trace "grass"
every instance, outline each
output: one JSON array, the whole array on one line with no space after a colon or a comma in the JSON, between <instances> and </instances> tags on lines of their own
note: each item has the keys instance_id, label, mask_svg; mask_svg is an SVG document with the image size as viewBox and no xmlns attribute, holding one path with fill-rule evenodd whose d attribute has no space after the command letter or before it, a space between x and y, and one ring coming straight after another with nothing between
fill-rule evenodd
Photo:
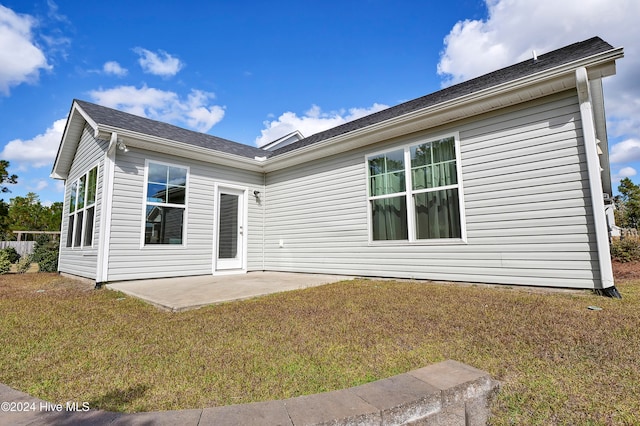
<instances>
[{"instance_id":1,"label":"grass","mask_svg":"<svg viewBox=\"0 0 640 426\"><path fill-rule=\"evenodd\" d=\"M368 280L355 280L179 313L164 312L117 292L91 289L54 274L0 275L0 382L51 402L88 401L92 408L128 412L192 408L278 399L343 388L387 377L450 358L486 370L503 385L492 405L492 424L640 424L640 279L617 283L624 299L613 300L586 293L530 292L516 289ZM587 310L587 306L598 305L602 311Z\"/></svg>"}]
</instances>

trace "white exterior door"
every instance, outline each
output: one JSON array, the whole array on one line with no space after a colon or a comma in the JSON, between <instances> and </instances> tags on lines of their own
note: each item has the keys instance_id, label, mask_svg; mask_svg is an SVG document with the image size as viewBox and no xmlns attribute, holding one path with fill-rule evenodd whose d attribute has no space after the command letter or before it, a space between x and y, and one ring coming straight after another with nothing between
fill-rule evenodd
<instances>
[{"instance_id":1,"label":"white exterior door","mask_svg":"<svg viewBox=\"0 0 640 426\"><path fill-rule=\"evenodd\" d=\"M246 232L245 228L246 212L246 190L222 187L219 187L217 193L217 221L216 228L217 240L215 256L215 271L236 271L241 272L245 270L245 256Z\"/></svg>"}]
</instances>

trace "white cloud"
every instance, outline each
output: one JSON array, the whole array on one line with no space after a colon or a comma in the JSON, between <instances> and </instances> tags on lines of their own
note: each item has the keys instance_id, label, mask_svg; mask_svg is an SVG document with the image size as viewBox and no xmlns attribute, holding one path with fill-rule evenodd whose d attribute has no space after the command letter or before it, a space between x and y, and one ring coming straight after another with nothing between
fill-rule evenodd
<instances>
[{"instance_id":1,"label":"white cloud","mask_svg":"<svg viewBox=\"0 0 640 426\"><path fill-rule=\"evenodd\" d=\"M156 53L139 47L134 49L134 52L138 54L140 57L138 61L144 72L165 77L175 76L183 67L184 65L180 60L161 50Z\"/></svg>"},{"instance_id":2,"label":"white cloud","mask_svg":"<svg viewBox=\"0 0 640 426\"><path fill-rule=\"evenodd\" d=\"M36 192L40 191L48 187L49 185L48 181L41 179L35 183L35 186L29 188L35 192Z\"/></svg>"},{"instance_id":3,"label":"white cloud","mask_svg":"<svg viewBox=\"0 0 640 426\"><path fill-rule=\"evenodd\" d=\"M110 89L93 91L89 93L93 100L98 104L156 120L164 121L183 126L202 132L207 132L224 117L224 107L216 105L210 105L210 101L216 96L212 93L196 90L192 90L186 99L182 99L174 92L150 88L145 85L139 89L133 86L121 86Z\"/></svg>"},{"instance_id":4,"label":"white cloud","mask_svg":"<svg viewBox=\"0 0 640 426\"><path fill-rule=\"evenodd\" d=\"M621 169L620 169L618 173L619 176L624 177L629 177L634 176L638 173L637 172L634 168L630 167L625 167Z\"/></svg>"},{"instance_id":5,"label":"white cloud","mask_svg":"<svg viewBox=\"0 0 640 426\"><path fill-rule=\"evenodd\" d=\"M40 70L48 70L52 68L48 63L43 51L36 45L33 38L32 29L36 24L36 20L29 15L18 14L6 7L0 5L0 94L9 95L11 87L24 83L32 83L38 80Z\"/></svg>"},{"instance_id":6,"label":"white cloud","mask_svg":"<svg viewBox=\"0 0 640 426\"><path fill-rule=\"evenodd\" d=\"M18 170L25 170L30 166L36 168L51 165L57 153L58 147L60 143L66 122L66 118L54 122L52 126L43 133L36 136L28 140L15 139L7 143L0 154L1 158L18 163Z\"/></svg>"},{"instance_id":7,"label":"white cloud","mask_svg":"<svg viewBox=\"0 0 640 426\"><path fill-rule=\"evenodd\" d=\"M628 178L630 178L636 175L637 173L636 169L632 167L623 167L616 173L612 176L612 180L614 183L619 182L624 178L630 177Z\"/></svg>"},{"instance_id":8,"label":"white cloud","mask_svg":"<svg viewBox=\"0 0 640 426\"><path fill-rule=\"evenodd\" d=\"M60 22L65 23L70 23L69 19L64 15L60 13L59 12L59 8L57 4L53 1L51 0L47 0L48 11L48 15L51 20Z\"/></svg>"},{"instance_id":9,"label":"white cloud","mask_svg":"<svg viewBox=\"0 0 640 426\"><path fill-rule=\"evenodd\" d=\"M43 189L48 187L48 182L44 180L41 180L37 183L36 187L36 191L39 191Z\"/></svg>"},{"instance_id":10,"label":"white cloud","mask_svg":"<svg viewBox=\"0 0 640 426\"><path fill-rule=\"evenodd\" d=\"M223 107L215 105L211 106L207 106L209 98L214 98L213 94L197 90L192 90L187 99L186 103L180 105L186 123L190 128L205 129L200 131L207 131L223 119L225 111Z\"/></svg>"},{"instance_id":11,"label":"white cloud","mask_svg":"<svg viewBox=\"0 0 640 426\"><path fill-rule=\"evenodd\" d=\"M106 74L111 74L120 77L127 75L128 71L127 69L122 67L118 62L114 61L107 61L103 66L103 72Z\"/></svg>"},{"instance_id":12,"label":"white cloud","mask_svg":"<svg viewBox=\"0 0 640 426\"><path fill-rule=\"evenodd\" d=\"M322 112L320 106L314 105L300 117L295 112L286 112L281 115L275 120L263 122L265 129L261 130L261 136L256 139L256 146L262 146L296 130L298 130L306 137L373 113L388 108L388 106L383 104L374 103L370 108L352 108L347 111L346 110L334 111L327 113Z\"/></svg>"},{"instance_id":13,"label":"white cloud","mask_svg":"<svg viewBox=\"0 0 640 426\"><path fill-rule=\"evenodd\" d=\"M637 23L640 12L640 2L636 0L546 0L528 1L506 0L485 0L489 16L484 20L466 20L457 23L446 37L437 70L443 79L443 85L456 83L532 57L532 49L539 55L569 44L598 36L616 47L624 46L625 57L617 61L617 75L604 79L605 100L608 119L607 124L610 141L623 139L621 143L613 145L611 151L611 161L621 163L640 159L640 99L640 27Z\"/></svg>"},{"instance_id":14,"label":"white cloud","mask_svg":"<svg viewBox=\"0 0 640 426\"><path fill-rule=\"evenodd\" d=\"M631 138L622 141L611 146L610 151L610 163L622 163L627 162L640 161L640 139Z\"/></svg>"},{"instance_id":15,"label":"white cloud","mask_svg":"<svg viewBox=\"0 0 640 426\"><path fill-rule=\"evenodd\" d=\"M451 31L445 38L445 48L441 55L438 72L451 82L456 83L532 57L533 50L541 54L568 44L598 35L616 46L623 43L636 45L640 34L635 23L640 13L640 3L635 0L620 0L613 2L606 0L539 0L535 2L525 2L513 0L485 0L488 10L488 18L484 20L467 20L456 23Z\"/></svg>"},{"instance_id":16,"label":"white cloud","mask_svg":"<svg viewBox=\"0 0 640 426\"><path fill-rule=\"evenodd\" d=\"M54 26L49 30L51 34L39 34L39 36L47 46L48 56L58 55L62 57L66 60L68 59L68 54L67 52L72 42L70 38L63 36L63 32L61 28L65 26L72 27L71 21L64 15L59 12L58 4L51 0L47 1L48 10L47 14L48 20L42 23L49 26Z\"/></svg>"}]
</instances>

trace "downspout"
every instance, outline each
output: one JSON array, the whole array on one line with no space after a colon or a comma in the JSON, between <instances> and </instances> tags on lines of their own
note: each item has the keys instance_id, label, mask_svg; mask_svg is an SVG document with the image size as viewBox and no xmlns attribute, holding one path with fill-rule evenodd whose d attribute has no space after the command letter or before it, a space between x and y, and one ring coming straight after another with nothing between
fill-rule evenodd
<instances>
[{"instance_id":1,"label":"downspout","mask_svg":"<svg viewBox=\"0 0 640 426\"><path fill-rule=\"evenodd\" d=\"M267 189L266 182L266 173L267 172L263 171L263 194L264 192L262 207L262 271L265 272L265 244L266 238L265 234L266 230L266 214L267 194L266 187Z\"/></svg>"},{"instance_id":2,"label":"downspout","mask_svg":"<svg viewBox=\"0 0 640 426\"><path fill-rule=\"evenodd\" d=\"M96 277L96 287L100 287L103 283L108 282L109 250L110 242L110 230L111 222L113 186L115 167L115 155L118 138L117 133L112 132L109 145L104 159L103 172L102 199L101 209L100 232L100 241L98 249L98 265Z\"/></svg>"},{"instance_id":3,"label":"downspout","mask_svg":"<svg viewBox=\"0 0 640 426\"><path fill-rule=\"evenodd\" d=\"M58 244L58 252L57 271L60 275L60 268L62 257L63 252L62 247L62 237L63 233L62 233L65 221L64 212L68 212L68 208L66 196L67 190L66 182L67 184L67 179L64 179L64 188L62 218L60 228L60 234ZM66 222L68 226L69 221L67 216ZM18 241L22 238L18 237ZM66 238L64 239L68 238L68 232Z\"/></svg>"},{"instance_id":4,"label":"downspout","mask_svg":"<svg viewBox=\"0 0 640 426\"><path fill-rule=\"evenodd\" d=\"M581 67L576 70L576 88L577 88L585 149L590 190L595 229L600 273L601 289L595 290L604 295L610 297L621 298L620 294L614 284L609 245L608 231L603 196L603 189L601 177L601 171L597 149L597 142L592 107L592 103L587 72L585 68Z\"/></svg>"}]
</instances>

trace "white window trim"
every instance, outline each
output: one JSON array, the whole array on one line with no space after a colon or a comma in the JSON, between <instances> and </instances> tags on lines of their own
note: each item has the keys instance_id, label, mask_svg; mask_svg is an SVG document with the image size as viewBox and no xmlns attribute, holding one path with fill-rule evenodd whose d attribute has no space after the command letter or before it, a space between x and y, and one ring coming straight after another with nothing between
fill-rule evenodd
<instances>
[{"instance_id":1,"label":"white window trim","mask_svg":"<svg viewBox=\"0 0 640 426\"><path fill-rule=\"evenodd\" d=\"M82 250L93 249L95 246L96 221L98 198L98 183L100 175L100 167L99 163L95 163L70 183L69 188L69 201L71 201L71 193L73 185L76 184L76 188L78 188L81 177L86 177L86 181L88 184L88 177L90 172L94 169L96 169L96 181L95 198L93 204L89 205L86 205L86 197L89 185L85 184L85 192L84 199L85 205L79 209L77 207L78 194L76 190L76 207L73 212L70 212L70 202L65 208L67 215L66 223L67 227L65 246L66 249L77 250ZM94 207L93 223L92 228L92 244L89 246L85 246L85 237L84 233L86 228L87 218L86 212L90 207ZM81 237L80 235L81 241L79 246L75 246L75 237L78 225L77 219L79 211L83 212L82 218ZM69 245L69 218L73 215L74 217L73 229L71 233L71 245Z\"/></svg>"},{"instance_id":2,"label":"white window trim","mask_svg":"<svg viewBox=\"0 0 640 426\"><path fill-rule=\"evenodd\" d=\"M140 248L146 250L165 250L187 248L188 222L188 207L190 180L190 166L186 166L181 164L172 163L150 159L145 159L144 174L144 182L141 225ZM182 244L145 244L146 220L146 208L149 203L147 200L148 182L148 171L150 163L171 167L186 169L185 205L169 203L157 203L151 202L151 205L157 205L169 207L184 208L182 232Z\"/></svg>"},{"instance_id":3,"label":"white window trim","mask_svg":"<svg viewBox=\"0 0 640 426\"><path fill-rule=\"evenodd\" d=\"M367 219L368 245L373 246L398 245L438 245L467 244L467 236L463 181L462 176L461 156L459 132L451 132L440 134L422 136L403 141L403 143L378 151L365 154L364 162L367 195L366 199ZM457 188L458 192L461 238L416 239L415 208L413 195L453 188ZM454 137L454 146L456 158L456 164L457 184L438 187L413 190L411 167L411 147L450 137ZM387 198L405 196L407 216L408 240L373 240L372 222L371 200ZM369 168L369 159L373 157L402 149L404 153L405 191L377 196L371 196Z\"/></svg>"}]
</instances>

